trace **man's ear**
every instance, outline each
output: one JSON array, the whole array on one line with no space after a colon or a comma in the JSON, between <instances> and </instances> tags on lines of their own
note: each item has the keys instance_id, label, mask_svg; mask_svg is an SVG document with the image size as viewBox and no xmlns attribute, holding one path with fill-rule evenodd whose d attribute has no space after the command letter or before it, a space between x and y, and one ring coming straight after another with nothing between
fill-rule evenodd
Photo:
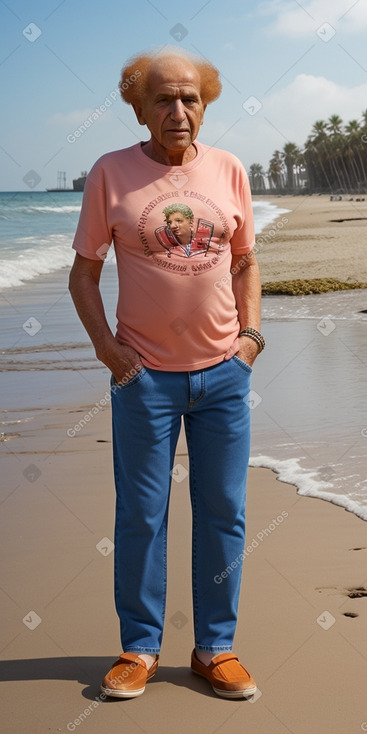
<instances>
[{"instance_id":1,"label":"man's ear","mask_svg":"<svg viewBox=\"0 0 367 734\"><path fill-rule=\"evenodd\" d=\"M208 104L204 104L203 107L202 117L200 125L202 125L204 121L204 115L207 105Z\"/></svg>"},{"instance_id":2,"label":"man's ear","mask_svg":"<svg viewBox=\"0 0 367 734\"><path fill-rule=\"evenodd\" d=\"M133 104L132 104L135 114L140 125L145 125L146 123L145 117L144 117L141 105Z\"/></svg>"}]
</instances>

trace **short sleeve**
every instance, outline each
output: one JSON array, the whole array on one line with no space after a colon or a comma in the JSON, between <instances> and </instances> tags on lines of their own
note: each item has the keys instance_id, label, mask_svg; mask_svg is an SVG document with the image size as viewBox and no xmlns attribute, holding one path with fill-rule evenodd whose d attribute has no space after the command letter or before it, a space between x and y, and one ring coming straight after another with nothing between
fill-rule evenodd
<instances>
[{"instance_id":1,"label":"short sleeve","mask_svg":"<svg viewBox=\"0 0 367 734\"><path fill-rule=\"evenodd\" d=\"M87 177L84 190L81 210L78 224L72 247L81 255L86 258L94 260L105 259L108 248L112 241L112 230L108 222L106 196L105 173L101 163L97 160Z\"/></svg>"},{"instance_id":2,"label":"short sleeve","mask_svg":"<svg viewBox=\"0 0 367 734\"><path fill-rule=\"evenodd\" d=\"M248 176L245 170L242 167L242 175L241 177L243 184L239 195L241 215L238 228L235 230L231 239L231 252L234 254L245 254L251 251L255 244L255 236L253 210L252 204L251 191Z\"/></svg>"}]
</instances>

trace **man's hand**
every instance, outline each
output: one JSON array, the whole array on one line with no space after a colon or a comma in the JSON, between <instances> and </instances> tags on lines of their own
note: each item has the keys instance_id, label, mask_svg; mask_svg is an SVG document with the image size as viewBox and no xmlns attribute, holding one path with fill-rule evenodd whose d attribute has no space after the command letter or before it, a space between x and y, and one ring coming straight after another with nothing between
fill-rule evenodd
<instances>
[{"instance_id":1,"label":"man's hand","mask_svg":"<svg viewBox=\"0 0 367 734\"><path fill-rule=\"evenodd\" d=\"M237 338L224 356L224 360L229 360L235 355L251 367L255 361L256 358L259 352L259 348L254 340L246 336L242 336Z\"/></svg>"},{"instance_id":2,"label":"man's hand","mask_svg":"<svg viewBox=\"0 0 367 734\"><path fill-rule=\"evenodd\" d=\"M97 358L108 367L114 376L117 383L126 382L139 372L143 366L139 353L132 347L120 344L114 336L107 322L99 287L99 283L103 264L103 260L96 261L84 257L76 253L74 264L70 273L70 291L79 316L94 346Z\"/></svg>"},{"instance_id":3,"label":"man's hand","mask_svg":"<svg viewBox=\"0 0 367 734\"><path fill-rule=\"evenodd\" d=\"M112 373L117 383L125 383L132 378L142 369L143 365L139 353L132 347L120 344L115 338L109 345L108 349L101 354L97 354L98 359L104 363Z\"/></svg>"}]
</instances>

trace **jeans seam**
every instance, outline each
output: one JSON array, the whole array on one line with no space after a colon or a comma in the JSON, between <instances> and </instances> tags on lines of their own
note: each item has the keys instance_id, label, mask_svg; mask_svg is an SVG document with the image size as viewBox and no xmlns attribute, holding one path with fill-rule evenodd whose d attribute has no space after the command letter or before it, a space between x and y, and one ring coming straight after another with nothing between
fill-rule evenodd
<instances>
[{"instance_id":1,"label":"jeans seam","mask_svg":"<svg viewBox=\"0 0 367 734\"><path fill-rule=\"evenodd\" d=\"M138 645L137 645L132 644L125 647L124 648L124 652L136 652L150 654L159 654L160 652L160 648L146 647L142 647Z\"/></svg>"},{"instance_id":2,"label":"jeans seam","mask_svg":"<svg viewBox=\"0 0 367 734\"><path fill-rule=\"evenodd\" d=\"M118 558L117 560L118 545L117 540L119 536L119 525L118 498L117 489L119 476L118 463L116 456L116 446L113 444L113 464L115 480L115 516L114 539L114 587L115 605L117 613L119 608L120 600L118 580ZM120 636L123 637L122 628L122 621L120 618ZM114 433L113 419L112 421L112 428ZM111 401L113 397L111 393Z\"/></svg>"},{"instance_id":3,"label":"jeans seam","mask_svg":"<svg viewBox=\"0 0 367 734\"><path fill-rule=\"evenodd\" d=\"M199 627L198 620L199 609L197 587L197 571L196 567L197 563L197 549L196 545L197 525L196 485L195 470L192 447L191 431L188 422L186 425L186 435L188 448L190 468L190 482L192 511L192 584L194 627L194 634L196 639Z\"/></svg>"},{"instance_id":4,"label":"jeans seam","mask_svg":"<svg viewBox=\"0 0 367 734\"><path fill-rule=\"evenodd\" d=\"M204 369L201 373L202 384L201 385L201 391L199 396L194 400L189 399L189 403L188 407L189 411L194 407L196 403L202 400L206 395L206 375ZM190 384L190 375L189 377L189 386Z\"/></svg>"},{"instance_id":5,"label":"jeans seam","mask_svg":"<svg viewBox=\"0 0 367 734\"><path fill-rule=\"evenodd\" d=\"M212 646L195 644L195 649L196 649L203 652L222 652L220 651L227 652L231 652L233 648L229 649L229 645L223 646Z\"/></svg>"},{"instance_id":6,"label":"jeans seam","mask_svg":"<svg viewBox=\"0 0 367 734\"><path fill-rule=\"evenodd\" d=\"M161 615L162 623L162 632L164 627L165 615L166 600L167 580L167 524L166 519L164 520L165 524L163 530L163 539L162 537L163 545L163 578L162 601Z\"/></svg>"}]
</instances>

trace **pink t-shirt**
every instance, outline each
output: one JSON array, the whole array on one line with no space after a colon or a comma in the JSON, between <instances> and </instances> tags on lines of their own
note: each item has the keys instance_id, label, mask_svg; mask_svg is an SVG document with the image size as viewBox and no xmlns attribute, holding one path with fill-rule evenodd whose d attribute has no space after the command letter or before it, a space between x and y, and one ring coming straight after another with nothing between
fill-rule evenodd
<instances>
[{"instance_id":1,"label":"pink t-shirt","mask_svg":"<svg viewBox=\"0 0 367 734\"><path fill-rule=\"evenodd\" d=\"M238 315L231 285L231 254L247 254L254 247L254 225L248 177L240 161L230 153L195 142L197 157L184 166L169 166L155 162L144 153L140 143L128 148L105 154L95 163L87 178L79 222L72 247L83 257L97 260L105 257L110 243L114 242L119 282L117 340L136 348L144 365L153 369L173 371L190 371L207 367L220 362L237 337L239 329Z\"/></svg>"}]
</instances>

